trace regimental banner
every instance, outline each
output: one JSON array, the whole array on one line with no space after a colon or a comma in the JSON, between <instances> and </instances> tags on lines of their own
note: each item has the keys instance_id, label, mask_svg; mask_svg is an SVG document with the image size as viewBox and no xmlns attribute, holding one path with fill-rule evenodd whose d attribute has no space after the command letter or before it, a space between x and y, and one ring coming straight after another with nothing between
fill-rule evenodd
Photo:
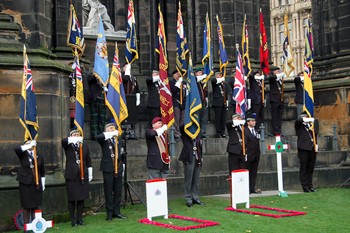
<instances>
[{"instance_id":1,"label":"regimental banner","mask_svg":"<svg viewBox=\"0 0 350 233\"><path fill-rule=\"evenodd\" d=\"M81 26L78 19L73 5L71 3L70 8L70 12L68 24L67 43L68 46L72 47L72 49L77 49L80 56L84 51L85 47L85 43L82 30L81 31Z\"/></svg>"},{"instance_id":2,"label":"regimental banner","mask_svg":"<svg viewBox=\"0 0 350 233\"><path fill-rule=\"evenodd\" d=\"M187 86L188 94L186 98L185 112L184 121L184 130L187 135L193 139L195 139L198 135L200 131L199 117L198 112L202 107L202 105L200 96L196 80L196 78L194 74L192 64L192 59L190 55L189 59L188 76Z\"/></svg>"},{"instance_id":3,"label":"regimental banner","mask_svg":"<svg viewBox=\"0 0 350 233\"><path fill-rule=\"evenodd\" d=\"M122 131L121 124L128 116L128 110L126 104L126 100L125 95L124 88L122 84L122 80L120 70L119 58L118 53L117 42L115 45L115 52L113 64L112 69L109 80L108 90L106 98L106 104L112 114L117 126L120 136Z\"/></svg>"},{"instance_id":4,"label":"regimental banner","mask_svg":"<svg viewBox=\"0 0 350 233\"><path fill-rule=\"evenodd\" d=\"M214 74L213 67L212 47L211 44L211 27L209 17L207 11L206 18L206 23L204 28L203 45L203 56L202 60L203 68L204 68L203 73L207 75L205 79L202 81L204 84L204 88L207 84L207 83L212 75Z\"/></svg>"},{"instance_id":5,"label":"regimental banner","mask_svg":"<svg viewBox=\"0 0 350 233\"><path fill-rule=\"evenodd\" d=\"M159 67L160 83L159 87L160 89L160 108L161 116L163 123L168 125L169 129L174 122L174 112L173 108L172 95L170 90L170 86L167 73L168 65L167 55L166 42L166 37L165 33L164 22L162 13L160 9L160 5L158 5L159 14L158 31L157 35L158 37L158 47L156 51L159 55Z\"/></svg>"},{"instance_id":6,"label":"regimental banner","mask_svg":"<svg viewBox=\"0 0 350 233\"><path fill-rule=\"evenodd\" d=\"M284 31L285 39L283 45L283 55L282 60L283 58L283 64L284 72L287 76L288 77L293 74L293 72L295 69L293 62L294 61L292 53L292 51L290 43L290 39L288 23L288 16L287 12L285 12L284 19Z\"/></svg>"},{"instance_id":7,"label":"regimental banner","mask_svg":"<svg viewBox=\"0 0 350 233\"><path fill-rule=\"evenodd\" d=\"M24 63L23 68L22 87L20 103L20 113L19 120L22 125L25 129L24 140L35 140L38 136L38 128L39 128L37 116L37 112L36 97L34 91L33 77L31 72L30 63L26 52L26 48L24 45L23 51L23 55Z\"/></svg>"},{"instance_id":8,"label":"regimental banner","mask_svg":"<svg viewBox=\"0 0 350 233\"><path fill-rule=\"evenodd\" d=\"M134 61L138 59L137 41L136 32L136 27L134 11L134 5L133 0L129 0L128 10L127 23L127 28L126 45L125 54L126 62L131 64Z\"/></svg>"},{"instance_id":9,"label":"regimental banner","mask_svg":"<svg viewBox=\"0 0 350 233\"><path fill-rule=\"evenodd\" d=\"M266 31L264 23L264 17L260 8L260 16L259 14L260 22L260 68L266 76L267 75L268 75L270 71L269 64L269 53L268 48Z\"/></svg>"},{"instance_id":10,"label":"regimental banner","mask_svg":"<svg viewBox=\"0 0 350 233\"><path fill-rule=\"evenodd\" d=\"M224 78L226 77L226 67L228 64L228 59L225 46L223 31L221 21L220 23L218 15L216 16L218 25L217 29L219 45L219 53L220 71L221 73Z\"/></svg>"},{"instance_id":11,"label":"regimental banner","mask_svg":"<svg viewBox=\"0 0 350 233\"><path fill-rule=\"evenodd\" d=\"M244 72L244 76L249 76L251 72L251 67L249 53L249 42L248 27L246 24L246 14L245 16L242 31L242 51L243 57L242 59Z\"/></svg>"},{"instance_id":12,"label":"regimental banner","mask_svg":"<svg viewBox=\"0 0 350 233\"><path fill-rule=\"evenodd\" d=\"M305 99L303 108L307 113L310 117L314 117L314 104L313 87L312 80L311 78L313 66L312 67L313 61L313 44L312 31L310 19L308 17L308 24L305 39L305 53L304 68L303 72L304 76L304 93Z\"/></svg>"},{"instance_id":13,"label":"regimental banner","mask_svg":"<svg viewBox=\"0 0 350 233\"><path fill-rule=\"evenodd\" d=\"M186 55L189 52L188 47L187 40L184 28L183 20L181 10L181 4L179 0L179 5L177 23L176 43L177 47L176 60L176 68L177 70L181 75L183 78L186 74L187 70L187 66Z\"/></svg>"},{"instance_id":14,"label":"regimental banner","mask_svg":"<svg viewBox=\"0 0 350 233\"><path fill-rule=\"evenodd\" d=\"M82 73L79 62L79 58L77 53L76 51L75 63L75 67L76 85L76 109L74 123L81 134L82 137L83 135L84 121L84 90L83 86Z\"/></svg>"},{"instance_id":15,"label":"regimental banner","mask_svg":"<svg viewBox=\"0 0 350 233\"><path fill-rule=\"evenodd\" d=\"M108 57L107 44L105 36L104 26L103 25L102 18L100 17L99 25L96 44L95 52L94 67L94 72L93 72L95 76L100 82L103 86L107 86L108 82L109 74L109 68Z\"/></svg>"}]
</instances>

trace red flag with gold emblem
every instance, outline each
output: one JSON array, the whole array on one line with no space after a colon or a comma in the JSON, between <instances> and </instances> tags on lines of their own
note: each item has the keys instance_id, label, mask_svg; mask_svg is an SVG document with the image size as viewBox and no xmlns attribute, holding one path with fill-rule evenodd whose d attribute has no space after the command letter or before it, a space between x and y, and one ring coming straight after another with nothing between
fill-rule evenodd
<instances>
[{"instance_id":1,"label":"red flag with gold emblem","mask_svg":"<svg viewBox=\"0 0 350 233\"><path fill-rule=\"evenodd\" d=\"M158 47L156 51L159 55L159 66L160 84L159 89L160 87L160 107L161 117L164 124L168 124L167 125L169 129L174 122L174 114L172 98L167 72L168 66L165 31L163 17L162 13L160 9L160 4L158 7L159 12L158 33L157 32L158 40Z\"/></svg>"}]
</instances>

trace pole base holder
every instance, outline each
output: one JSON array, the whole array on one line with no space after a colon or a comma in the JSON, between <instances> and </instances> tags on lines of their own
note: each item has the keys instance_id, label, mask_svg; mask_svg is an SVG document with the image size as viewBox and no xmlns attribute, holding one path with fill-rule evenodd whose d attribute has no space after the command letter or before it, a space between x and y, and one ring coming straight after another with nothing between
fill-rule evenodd
<instances>
[{"instance_id":1,"label":"pole base holder","mask_svg":"<svg viewBox=\"0 0 350 233\"><path fill-rule=\"evenodd\" d=\"M279 191L279 196L283 198L289 197L288 196L287 192L283 191Z\"/></svg>"}]
</instances>

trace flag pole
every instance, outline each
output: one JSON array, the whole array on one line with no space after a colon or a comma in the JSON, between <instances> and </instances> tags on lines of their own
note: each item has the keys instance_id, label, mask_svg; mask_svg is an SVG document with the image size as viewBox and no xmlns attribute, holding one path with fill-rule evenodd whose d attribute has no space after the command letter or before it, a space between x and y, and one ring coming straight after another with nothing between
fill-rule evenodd
<instances>
[{"instance_id":1,"label":"flag pole","mask_svg":"<svg viewBox=\"0 0 350 233\"><path fill-rule=\"evenodd\" d=\"M246 156L245 139L244 141L245 137L244 128L245 128L243 124L241 130L242 128L242 151L244 156Z\"/></svg>"},{"instance_id":2,"label":"flag pole","mask_svg":"<svg viewBox=\"0 0 350 233\"><path fill-rule=\"evenodd\" d=\"M118 150L118 138L116 137L114 137L115 141L115 150L114 165L114 169L115 177L119 176L118 175L118 159L119 155Z\"/></svg>"},{"instance_id":3,"label":"flag pole","mask_svg":"<svg viewBox=\"0 0 350 233\"><path fill-rule=\"evenodd\" d=\"M34 146L34 165L35 179L35 183L37 188L39 189L39 185L38 172L38 165L36 151L36 146Z\"/></svg>"},{"instance_id":4,"label":"flag pole","mask_svg":"<svg viewBox=\"0 0 350 233\"><path fill-rule=\"evenodd\" d=\"M84 173L83 158L83 146L81 142L79 145L79 151L80 167L80 176L82 184L84 184Z\"/></svg>"}]
</instances>

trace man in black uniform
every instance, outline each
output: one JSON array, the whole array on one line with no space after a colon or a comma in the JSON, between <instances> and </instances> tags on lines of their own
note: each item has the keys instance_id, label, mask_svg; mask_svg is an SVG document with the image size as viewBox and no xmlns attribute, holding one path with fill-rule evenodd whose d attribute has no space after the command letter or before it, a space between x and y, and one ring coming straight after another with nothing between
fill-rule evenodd
<instances>
[{"instance_id":1,"label":"man in black uniform","mask_svg":"<svg viewBox=\"0 0 350 233\"><path fill-rule=\"evenodd\" d=\"M31 222L34 218L35 211L38 207L42 205L42 195L45 188L45 176L44 161L43 157L37 154L37 163L39 187L37 187L35 181L34 152L33 148L36 147L36 140L27 140L24 145L15 148L15 151L20 161L20 167L17 174L17 179L19 183L20 202L23 209L23 223L26 224Z\"/></svg>"},{"instance_id":2,"label":"man in black uniform","mask_svg":"<svg viewBox=\"0 0 350 233\"><path fill-rule=\"evenodd\" d=\"M215 125L217 136L217 137L226 138L225 132L226 112L228 107L228 103L227 86L225 82L225 79L220 72L216 72L215 74L215 78L211 80L212 87L213 91L213 96L212 105L214 109L215 117Z\"/></svg>"},{"instance_id":3,"label":"man in black uniform","mask_svg":"<svg viewBox=\"0 0 350 233\"><path fill-rule=\"evenodd\" d=\"M309 118L306 112L302 112L295 122L295 126L296 132L298 138L297 142L298 152L298 156L300 163L300 172L299 176L302 188L304 192L315 192L312 181L312 177L316 160L316 156L318 148L317 144L317 134L315 128L318 129L316 124L316 128L315 125L314 118ZM314 127L311 126L314 125Z\"/></svg>"},{"instance_id":4,"label":"man in black uniform","mask_svg":"<svg viewBox=\"0 0 350 233\"><path fill-rule=\"evenodd\" d=\"M184 130L184 126L182 124L181 128L183 147L181 153L179 157L179 161L182 161L184 166L184 190L186 205L191 208L193 204L204 205L199 199L199 183L200 173L203 161L202 156L202 139L199 133L195 139L193 139L186 134Z\"/></svg>"},{"instance_id":5,"label":"man in black uniform","mask_svg":"<svg viewBox=\"0 0 350 233\"><path fill-rule=\"evenodd\" d=\"M100 165L100 169L103 173L105 204L107 217L106 218L107 221L111 221L113 217L122 219L127 218L120 213L120 209L122 190L122 179L123 167L122 156L120 153L120 147L118 143L117 152L115 146L118 139L118 129L117 131L115 123L106 123L105 129L103 133L98 135L96 139L100 145L102 152L102 156Z\"/></svg>"},{"instance_id":6,"label":"man in black uniform","mask_svg":"<svg viewBox=\"0 0 350 233\"><path fill-rule=\"evenodd\" d=\"M62 145L65 152L66 157L66 161L65 178L67 191L68 201L68 208L71 220L71 224L73 227L79 225L85 225L82 219L82 215L84 204L84 200L88 198L89 194L89 183L93 178L92 174L91 159L88 146L85 144L83 144L83 139L80 133L77 129L73 129L70 133L70 137L62 139ZM83 167L84 181L81 180L80 163L83 163ZM82 162L80 159L80 145L82 145Z\"/></svg>"},{"instance_id":7,"label":"man in black uniform","mask_svg":"<svg viewBox=\"0 0 350 233\"><path fill-rule=\"evenodd\" d=\"M248 78L249 80L248 101L248 107L250 104L250 112L256 114L256 118L255 130L259 130L259 128L264 119L264 106L265 104L262 99L262 92L264 77L265 76L258 71L254 71Z\"/></svg>"},{"instance_id":8,"label":"man in black uniform","mask_svg":"<svg viewBox=\"0 0 350 233\"><path fill-rule=\"evenodd\" d=\"M245 164L246 169L250 170L249 171L249 183L250 193L261 193L260 189L255 189L256 180L258 167L260 158L260 152L259 139L260 137L255 128L256 122L255 118L250 115L247 118L247 127L245 127L245 133L247 136L247 140L246 144L247 146L246 150L247 154L247 160Z\"/></svg>"},{"instance_id":9,"label":"man in black uniform","mask_svg":"<svg viewBox=\"0 0 350 233\"><path fill-rule=\"evenodd\" d=\"M276 136L281 134L281 125L282 121L281 120L283 105L283 95L282 91L283 87L283 79L286 75L282 72L281 72L279 68L275 66L271 66L270 68L271 72L269 77L270 93L270 103L271 107L272 121L273 132Z\"/></svg>"},{"instance_id":10,"label":"man in black uniform","mask_svg":"<svg viewBox=\"0 0 350 233\"><path fill-rule=\"evenodd\" d=\"M183 80L183 79L180 75L180 74L176 69L173 73L173 79L170 80L170 87L172 95L175 122L174 125L175 132L174 133L175 139L180 139L181 135L179 127L181 125L183 125L184 117L184 112L186 100L186 84Z\"/></svg>"},{"instance_id":11,"label":"man in black uniform","mask_svg":"<svg viewBox=\"0 0 350 233\"><path fill-rule=\"evenodd\" d=\"M200 95L202 106L202 107L198 112L200 128L200 133L203 139L207 137L206 133L206 130L208 122L208 106L209 102L208 101L208 86L207 82L205 85L204 81L207 76L206 74L203 74L203 68L199 67L198 67L194 70L196 78L198 90Z\"/></svg>"},{"instance_id":12,"label":"man in black uniform","mask_svg":"<svg viewBox=\"0 0 350 233\"><path fill-rule=\"evenodd\" d=\"M231 172L232 170L241 169L245 168L246 155L247 154L243 152L243 143L247 143L247 136L248 135L244 134L244 141L243 139L242 128L245 123L245 120L243 120L242 116L238 114L235 114L232 116L232 120L226 122L226 126L228 133L229 138L227 146L227 151L229 154L228 158L229 176L231 176Z\"/></svg>"},{"instance_id":13,"label":"man in black uniform","mask_svg":"<svg viewBox=\"0 0 350 233\"><path fill-rule=\"evenodd\" d=\"M147 162L146 160L148 171L149 179L163 178L167 178L169 171L169 164L170 160L167 142L167 137L165 133L167 129L167 125L163 125L163 123L160 117L155 117L152 121L152 128L146 130L145 134L147 146Z\"/></svg>"},{"instance_id":14,"label":"man in black uniform","mask_svg":"<svg viewBox=\"0 0 350 233\"><path fill-rule=\"evenodd\" d=\"M153 121L151 120L155 118L160 116L160 86L159 84L160 80L159 71L157 70L153 70L152 72L152 76L146 78L146 82L148 89L148 96L147 105L149 113L149 121Z\"/></svg>"},{"instance_id":15,"label":"man in black uniform","mask_svg":"<svg viewBox=\"0 0 350 233\"><path fill-rule=\"evenodd\" d=\"M135 105L138 106L139 106L140 102L140 93L139 86L137 80L135 76L131 75L131 65L126 63L123 66L122 76L124 91L127 98L129 94L130 95L134 95L136 96L136 100Z\"/></svg>"}]
</instances>

